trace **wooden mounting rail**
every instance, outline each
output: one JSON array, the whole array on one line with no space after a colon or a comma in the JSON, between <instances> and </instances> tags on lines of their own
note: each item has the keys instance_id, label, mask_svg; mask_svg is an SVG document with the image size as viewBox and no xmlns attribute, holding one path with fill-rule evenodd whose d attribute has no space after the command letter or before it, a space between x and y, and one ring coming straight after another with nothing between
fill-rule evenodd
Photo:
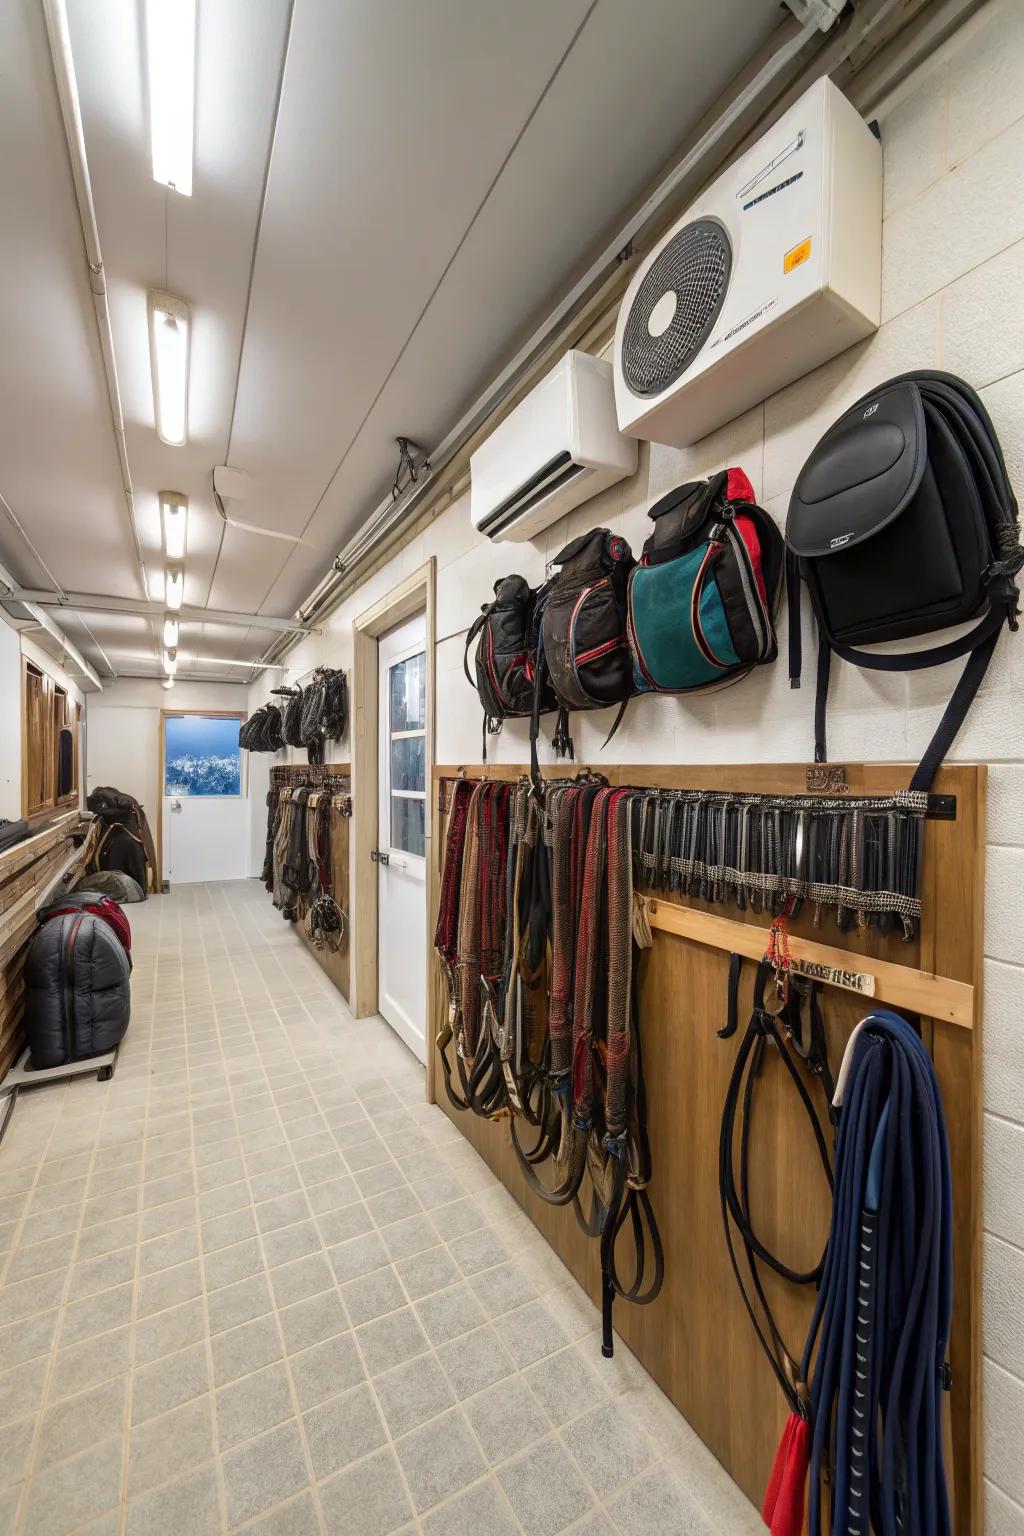
<instances>
[{"instance_id":1,"label":"wooden mounting rail","mask_svg":"<svg viewBox=\"0 0 1024 1536\"><path fill-rule=\"evenodd\" d=\"M974 1025L975 989L971 984L789 934L789 947L792 958L824 967L871 975L875 984L871 999L971 1029ZM658 898L644 898L651 927L759 961L766 949L770 929L687 907Z\"/></svg>"}]
</instances>

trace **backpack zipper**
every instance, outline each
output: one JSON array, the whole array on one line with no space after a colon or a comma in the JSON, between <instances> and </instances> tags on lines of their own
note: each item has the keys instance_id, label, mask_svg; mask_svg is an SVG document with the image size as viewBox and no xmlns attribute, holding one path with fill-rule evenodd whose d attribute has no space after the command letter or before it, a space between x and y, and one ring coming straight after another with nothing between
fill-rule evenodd
<instances>
[{"instance_id":1,"label":"backpack zipper","mask_svg":"<svg viewBox=\"0 0 1024 1536\"><path fill-rule=\"evenodd\" d=\"M613 650L623 647L626 643L625 636L618 636L576 656L576 665L584 664L597 659Z\"/></svg>"},{"instance_id":2,"label":"backpack zipper","mask_svg":"<svg viewBox=\"0 0 1024 1536\"><path fill-rule=\"evenodd\" d=\"M78 932L83 921L81 913L72 922L61 956L61 972L64 1012L64 1034L68 1062L77 1059L77 1036L74 1011L74 950Z\"/></svg>"}]
</instances>

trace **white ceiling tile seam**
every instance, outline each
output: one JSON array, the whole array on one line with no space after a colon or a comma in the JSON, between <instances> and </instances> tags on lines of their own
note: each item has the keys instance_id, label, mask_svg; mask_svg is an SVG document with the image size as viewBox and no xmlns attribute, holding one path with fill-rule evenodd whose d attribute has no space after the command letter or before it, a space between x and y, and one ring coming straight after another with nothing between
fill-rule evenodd
<instances>
[{"instance_id":1,"label":"white ceiling tile seam","mask_svg":"<svg viewBox=\"0 0 1024 1536\"><path fill-rule=\"evenodd\" d=\"M274 150L291 42L295 0L289 0L284 43L272 115L272 121L259 203L254 229L243 319L233 386L232 401L224 463L230 465L233 433L252 296L257 257L272 168ZM207 592L207 604L211 598L222 553L227 523L224 516L221 528Z\"/></svg>"},{"instance_id":2,"label":"white ceiling tile seam","mask_svg":"<svg viewBox=\"0 0 1024 1536\"><path fill-rule=\"evenodd\" d=\"M519 128L447 260L391 365L315 503L301 531L304 536L335 481L355 443L409 348L437 294L530 126L559 76L600 1L592 0ZM282 562L277 574L257 608L261 609L292 558L294 547Z\"/></svg>"}]
</instances>

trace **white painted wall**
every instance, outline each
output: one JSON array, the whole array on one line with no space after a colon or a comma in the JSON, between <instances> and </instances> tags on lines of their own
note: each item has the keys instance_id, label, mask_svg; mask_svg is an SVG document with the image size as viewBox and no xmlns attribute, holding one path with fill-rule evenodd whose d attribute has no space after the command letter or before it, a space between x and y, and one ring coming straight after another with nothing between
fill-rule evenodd
<instances>
[{"instance_id":1,"label":"white painted wall","mask_svg":"<svg viewBox=\"0 0 1024 1536\"><path fill-rule=\"evenodd\" d=\"M87 790L103 785L112 785L134 796L143 805L156 839L160 794L160 711L246 710L248 692L243 684L198 683L180 682L171 690L164 690L157 680L123 679L99 693L89 694L86 710L88 728L86 770ZM243 795L239 801L219 798L205 807L194 801L181 814L202 818L210 837L207 858L196 878L207 880L243 878L249 874L250 816L251 802L243 784ZM167 874L167 839L171 832L165 815L164 867ZM216 805L220 814L210 817L211 805Z\"/></svg>"},{"instance_id":2,"label":"white painted wall","mask_svg":"<svg viewBox=\"0 0 1024 1536\"><path fill-rule=\"evenodd\" d=\"M1024 7L1016 0L989 3L879 111L885 164L883 324L878 334L685 451L643 447L637 477L593 500L532 545L489 544L471 532L467 497L453 506L342 604L319 637L311 637L288 658L300 671L322 662L352 670L351 621L432 554L438 563L437 762L474 764L480 757L481 708L460 674L465 631L498 576L516 570L537 583L547 560L576 533L602 523L625 536L637 552L649 527L645 510L660 494L679 482L736 463L746 469L763 504L783 523L793 482L811 447L848 404L874 384L910 368L940 367L961 374L980 391L999 432L1019 498L1024 498ZM985 984L985 1321L987 1529L993 1536L1024 1536L1024 1179L1024 815L1024 633L1002 639L992 668L951 757L991 762ZM813 686L792 693L783 660L733 689L707 697L642 699L632 703L606 760L637 763L809 760L812 741ZM829 745L834 760L916 760L927 743L963 664L926 673L884 675L837 664L830 698ZM573 717L579 760L598 762L612 712ZM529 754L526 724L512 721L488 750L494 760L525 762ZM265 682L250 689L250 709L267 698ZM805 656L811 651L809 605L805 604Z\"/></svg>"}]
</instances>

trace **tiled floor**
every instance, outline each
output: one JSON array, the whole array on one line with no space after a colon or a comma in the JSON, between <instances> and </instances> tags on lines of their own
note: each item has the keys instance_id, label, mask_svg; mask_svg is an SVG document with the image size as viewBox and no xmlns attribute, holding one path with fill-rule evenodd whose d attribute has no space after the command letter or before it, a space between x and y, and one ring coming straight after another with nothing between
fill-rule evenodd
<instances>
[{"instance_id":1,"label":"tiled floor","mask_svg":"<svg viewBox=\"0 0 1024 1536\"><path fill-rule=\"evenodd\" d=\"M381 1020L357 1022L254 882L183 888L130 913L135 931L134 1017L112 1083L87 1079L22 1095L0 1156L0 1533L190 1536L241 1528L267 1536L507 1535L649 1536L761 1530L755 1512L621 1344L612 1362L600 1358L596 1310L445 1115L422 1101L422 1071Z\"/></svg>"}]
</instances>

